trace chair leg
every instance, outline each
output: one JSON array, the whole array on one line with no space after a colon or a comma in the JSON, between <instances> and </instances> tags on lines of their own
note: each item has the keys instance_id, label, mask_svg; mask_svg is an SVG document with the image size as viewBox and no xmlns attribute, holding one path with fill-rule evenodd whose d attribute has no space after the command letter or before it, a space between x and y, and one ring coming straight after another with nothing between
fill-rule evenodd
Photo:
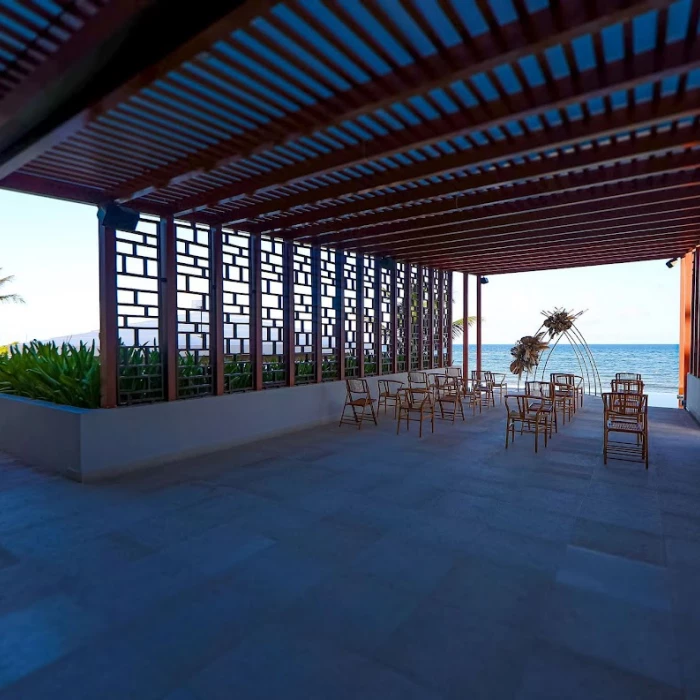
<instances>
[{"instance_id":1,"label":"chair leg","mask_svg":"<svg viewBox=\"0 0 700 700\"><path fill-rule=\"evenodd\" d=\"M506 429L505 444L505 449L508 449L509 437L510 423L510 419L507 419Z\"/></svg>"},{"instance_id":2,"label":"chair leg","mask_svg":"<svg viewBox=\"0 0 700 700\"><path fill-rule=\"evenodd\" d=\"M375 425L378 425L378 417L377 419L378 410L375 412L373 404L370 404L370 408L372 417Z\"/></svg>"},{"instance_id":3,"label":"chair leg","mask_svg":"<svg viewBox=\"0 0 700 700\"><path fill-rule=\"evenodd\" d=\"M396 434L398 435L400 432L401 416L400 411L399 409L397 423L397 427Z\"/></svg>"}]
</instances>

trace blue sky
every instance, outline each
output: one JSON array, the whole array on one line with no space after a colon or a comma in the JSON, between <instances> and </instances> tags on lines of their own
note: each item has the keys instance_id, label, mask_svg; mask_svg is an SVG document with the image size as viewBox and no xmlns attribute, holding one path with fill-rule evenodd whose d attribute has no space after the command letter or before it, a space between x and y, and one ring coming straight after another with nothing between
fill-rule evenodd
<instances>
[{"instance_id":1,"label":"blue sky","mask_svg":"<svg viewBox=\"0 0 700 700\"><path fill-rule=\"evenodd\" d=\"M0 266L5 274L15 274L16 280L10 291L21 293L28 303L20 306L0 305L0 344L37 338L43 339L94 330L99 326L96 210L92 207L14 193L0 190ZM512 343L523 335L533 333L541 323L540 310L558 306L577 310L589 309L578 324L589 343L677 343L679 322L679 268L667 269L661 260L642 263L551 271L493 277L483 291L484 343ZM455 319L462 315L462 277L455 275ZM474 283L473 279L469 314L474 314Z\"/></svg>"}]
</instances>

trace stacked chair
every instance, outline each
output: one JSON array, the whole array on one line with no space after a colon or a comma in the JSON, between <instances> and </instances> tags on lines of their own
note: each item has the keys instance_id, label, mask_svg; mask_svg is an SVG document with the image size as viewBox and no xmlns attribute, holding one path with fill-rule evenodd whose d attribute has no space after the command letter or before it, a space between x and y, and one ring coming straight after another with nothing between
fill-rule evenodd
<instances>
[{"instance_id":1,"label":"stacked chair","mask_svg":"<svg viewBox=\"0 0 700 700\"><path fill-rule=\"evenodd\" d=\"M648 427L648 397L644 392L644 384L640 375L631 373L617 373L615 379L611 381L611 391L603 394L604 414L604 430L603 447L604 463L607 464L608 458L643 461L647 470L649 462ZM623 434L628 439L615 439Z\"/></svg>"}]
</instances>

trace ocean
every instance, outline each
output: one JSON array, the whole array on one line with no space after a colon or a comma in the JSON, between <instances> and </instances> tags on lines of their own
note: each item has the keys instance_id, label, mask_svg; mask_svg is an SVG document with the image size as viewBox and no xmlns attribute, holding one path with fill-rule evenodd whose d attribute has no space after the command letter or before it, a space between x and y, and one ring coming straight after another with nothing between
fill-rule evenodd
<instances>
[{"instance_id":1,"label":"ocean","mask_svg":"<svg viewBox=\"0 0 700 700\"><path fill-rule=\"evenodd\" d=\"M595 360L604 390L609 390L611 380L617 372L632 372L641 374L652 405L673 405L678 391L679 363L679 346L675 344L642 345L614 344L589 345ZM509 384L517 385L517 378L509 372L511 344L497 345L482 345L482 369L506 373ZM572 346L560 343L553 352L547 366L547 376L550 372L569 372L580 375L582 374L579 364ZM462 344L455 344L453 348L454 362L457 366L462 364ZM476 346L469 344L469 370L475 370L476 354ZM542 360L548 359L546 350Z\"/></svg>"}]
</instances>

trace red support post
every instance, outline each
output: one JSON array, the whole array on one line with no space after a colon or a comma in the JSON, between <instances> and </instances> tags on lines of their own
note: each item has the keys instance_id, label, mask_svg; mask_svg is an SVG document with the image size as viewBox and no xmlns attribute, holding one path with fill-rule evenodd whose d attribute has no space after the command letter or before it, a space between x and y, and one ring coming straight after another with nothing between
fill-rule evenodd
<instances>
[{"instance_id":1,"label":"red support post","mask_svg":"<svg viewBox=\"0 0 700 700\"><path fill-rule=\"evenodd\" d=\"M438 302L438 366L440 368L444 367L444 362L445 340L444 336L445 332L445 274L443 270L437 270L438 280L438 291L439 295Z\"/></svg>"},{"instance_id":2,"label":"red support post","mask_svg":"<svg viewBox=\"0 0 700 700\"><path fill-rule=\"evenodd\" d=\"M434 278L435 272L433 268L429 268L428 273L428 324L429 328L428 332L429 348L428 368L431 369L435 368L435 305Z\"/></svg>"},{"instance_id":3,"label":"red support post","mask_svg":"<svg viewBox=\"0 0 700 700\"><path fill-rule=\"evenodd\" d=\"M477 372L482 372L482 285L482 277L479 273L476 277L477 282L476 291L476 368Z\"/></svg>"},{"instance_id":4,"label":"red support post","mask_svg":"<svg viewBox=\"0 0 700 700\"><path fill-rule=\"evenodd\" d=\"M212 369L212 389L214 395L219 396L224 395L224 323L223 300L223 234L220 226L212 226L209 231L210 241L210 346L210 365Z\"/></svg>"},{"instance_id":5,"label":"red support post","mask_svg":"<svg viewBox=\"0 0 700 700\"><path fill-rule=\"evenodd\" d=\"M396 262L392 260L390 271L390 323L391 327L390 346L390 351L392 359L391 369L391 373L396 374L398 371L398 328L397 324L398 316L397 301L398 303L397 267Z\"/></svg>"},{"instance_id":6,"label":"red support post","mask_svg":"<svg viewBox=\"0 0 700 700\"><path fill-rule=\"evenodd\" d=\"M364 323L364 256L357 254L356 259L356 344L358 376L361 378L365 377Z\"/></svg>"},{"instance_id":7,"label":"red support post","mask_svg":"<svg viewBox=\"0 0 700 700\"><path fill-rule=\"evenodd\" d=\"M99 225L99 283L100 329L99 335L100 347L100 376L101 384L100 407L105 408L117 407L118 399L119 347L118 321L116 232L114 228L110 228Z\"/></svg>"},{"instance_id":8,"label":"red support post","mask_svg":"<svg viewBox=\"0 0 700 700\"><path fill-rule=\"evenodd\" d=\"M691 362L690 373L696 377L700 377L700 248L696 248L693 252L692 294L691 315Z\"/></svg>"},{"instance_id":9,"label":"red support post","mask_svg":"<svg viewBox=\"0 0 700 700\"><path fill-rule=\"evenodd\" d=\"M463 376L466 381L469 377L469 325L468 321L469 317L468 310L469 288L469 273L464 272L463 275L463 361Z\"/></svg>"},{"instance_id":10,"label":"red support post","mask_svg":"<svg viewBox=\"0 0 700 700\"><path fill-rule=\"evenodd\" d=\"M425 369L424 364L424 309L423 305L424 299L423 270L423 266L418 264L417 269L417 325L418 329L417 338L417 355L418 353L417 369L421 370Z\"/></svg>"},{"instance_id":11,"label":"red support post","mask_svg":"<svg viewBox=\"0 0 700 700\"><path fill-rule=\"evenodd\" d=\"M680 327L679 350L679 393L684 399L687 395L687 375L690 370L691 326L692 282L692 254L688 253L680 259Z\"/></svg>"},{"instance_id":12,"label":"red support post","mask_svg":"<svg viewBox=\"0 0 700 700\"><path fill-rule=\"evenodd\" d=\"M321 248L317 245L311 245L311 270L312 304L312 342L316 383L321 383L323 379L322 313L321 263Z\"/></svg>"},{"instance_id":13,"label":"red support post","mask_svg":"<svg viewBox=\"0 0 700 700\"><path fill-rule=\"evenodd\" d=\"M413 324L412 315L412 295L413 293L411 281L412 281L411 272L412 267L410 263L405 263L404 268L405 277L404 282L404 300L405 312L404 316L405 330L405 371L409 373L412 369L412 355L413 347L412 328Z\"/></svg>"},{"instance_id":14,"label":"red support post","mask_svg":"<svg viewBox=\"0 0 700 700\"><path fill-rule=\"evenodd\" d=\"M283 246L283 327L285 354L285 366L286 384L291 387L295 384L296 350L294 300L294 242L285 240Z\"/></svg>"},{"instance_id":15,"label":"red support post","mask_svg":"<svg viewBox=\"0 0 700 700\"><path fill-rule=\"evenodd\" d=\"M383 322L382 313L382 266L379 257L374 257L374 267L375 273L374 284L375 340L376 374L380 376L383 372L383 354L382 331Z\"/></svg>"},{"instance_id":16,"label":"red support post","mask_svg":"<svg viewBox=\"0 0 700 700\"><path fill-rule=\"evenodd\" d=\"M173 217L163 217L159 223L159 239L161 272L160 287L160 343L163 366L163 377L164 397L166 401L176 400L178 393L178 325L177 302L177 251L176 228Z\"/></svg>"},{"instance_id":17,"label":"red support post","mask_svg":"<svg viewBox=\"0 0 700 700\"><path fill-rule=\"evenodd\" d=\"M262 253L260 235L250 234L250 353L252 365L254 390L262 390L263 386L262 307L262 286L261 263Z\"/></svg>"},{"instance_id":18,"label":"red support post","mask_svg":"<svg viewBox=\"0 0 700 700\"><path fill-rule=\"evenodd\" d=\"M447 364L449 368L453 365L453 335L452 331L453 321L453 271L447 271L446 273L447 289L447 321L448 325L447 334Z\"/></svg>"},{"instance_id":19,"label":"red support post","mask_svg":"<svg viewBox=\"0 0 700 700\"><path fill-rule=\"evenodd\" d=\"M345 325L346 320L345 311L345 255L342 250L336 249L335 254L336 284L336 317L337 321L336 332L336 352L338 372L338 379L344 381L346 377L346 368L345 345L346 336Z\"/></svg>"}]
</instances>

